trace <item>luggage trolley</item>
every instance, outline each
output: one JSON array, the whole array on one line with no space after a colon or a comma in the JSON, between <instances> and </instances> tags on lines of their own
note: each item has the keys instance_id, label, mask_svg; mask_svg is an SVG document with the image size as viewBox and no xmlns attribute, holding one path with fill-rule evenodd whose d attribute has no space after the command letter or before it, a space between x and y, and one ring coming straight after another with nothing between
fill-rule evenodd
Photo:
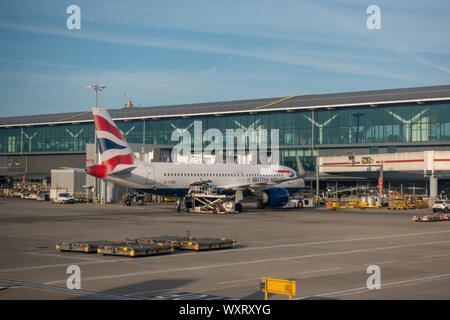
<instances>
[{"instance_id":1,"label":"luggage trolley","mask_svg":"<svg viewBox=\"0 0 450 320\"><path fill-rule=\"evenodd\" d=\"M215 186L205 183L197 182L190 185L190 188L184 200L185 210L186 212L209 213L223 214L226 213L238 213L235 207L235 196L232 196L220 194L217 193L217 189Z\"/></svg>"}]
</instances>

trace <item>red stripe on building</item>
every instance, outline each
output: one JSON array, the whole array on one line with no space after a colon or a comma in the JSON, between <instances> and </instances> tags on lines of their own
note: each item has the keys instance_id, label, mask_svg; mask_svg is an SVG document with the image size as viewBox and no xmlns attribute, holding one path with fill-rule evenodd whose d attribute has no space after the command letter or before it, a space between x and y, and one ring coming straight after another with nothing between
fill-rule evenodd
<instances>
[{"instance_id":1,"label":"red stripe on building","mask_svg":"<svg viewBox=\"0 0 450 320\"><path fill-rule=\"evenodd\" d=\"M125 141L125 140L122 136L118 128L113 125L108 121L102 117L98 115L94 115L95 127L96 131L104 131L112 133L112 134L123 141Z\"/></svg>"},{"instance_id":2,"label":"red stripe on building","mask_svg":"<svg viewBox=\"0 0 450 320\"><path fill-rule=\"evenodd\" d=\"M383 162L385 163L401 163L418 162L424 162L424 159L414 159L410 160L387 160Z\"/></svg>"},{"instance_id":3,"label":"red stripe on building","mask_svg":"<svg viewBox=\"0 0 450 320\"><path fill-rule=\"evenodd\" d=\"M384 163L399 163L418 162L424 162L424 160L422 159L414 159L410 160L385 160ZM335 163L323 163L323 165L343 165L360 164L360 162L356 162L352 163L348 162L337 162ZM450 161L450 159L435 159L435 161ZM380 159L375 162L377 163L381 163Z\"/></svg>"},{"instance_id":4,"label":"red stripe on building","mask_svg":"<svg viewBox=\"0 0 450 320\"><path fill-rule=\"evenodd\" d=\"M441 162L450 161L450 159L434 159L435 162Z\"/></svg>"},{"instance_id":5,"label":"red stripe on building","mask_svg":"<svg viewBox=\"0 0 450 320\"><path fill-rule=\"evenodd\" d=\"M421 159L414 159L410 160L385 160L384 163L396 163L413 162L422 162L425 160ZM381 161L377 160L376 162L377 164L381 163Z\"/></svg>"}]
</instances>

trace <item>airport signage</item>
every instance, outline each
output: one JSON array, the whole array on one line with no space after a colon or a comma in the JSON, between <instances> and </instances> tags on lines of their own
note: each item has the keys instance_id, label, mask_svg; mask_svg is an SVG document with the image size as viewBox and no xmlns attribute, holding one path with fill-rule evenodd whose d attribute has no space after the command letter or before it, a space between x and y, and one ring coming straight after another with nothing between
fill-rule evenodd
<instances>
[{"instance_id":1,"label":"airport signage","mask_svg":"<svg viewBox=\"0 0 450 320\"><path fill-rule=\"evenodd\" d=\"M370 157L361 157L361 164L371 164L375 161Z\"/></svg>"}]
</instances>

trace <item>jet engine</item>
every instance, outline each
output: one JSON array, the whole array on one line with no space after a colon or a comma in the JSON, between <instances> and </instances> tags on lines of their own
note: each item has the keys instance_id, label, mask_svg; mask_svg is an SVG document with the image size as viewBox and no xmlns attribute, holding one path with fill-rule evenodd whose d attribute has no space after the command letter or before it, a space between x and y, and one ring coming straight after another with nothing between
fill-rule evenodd
<instances>
[{"instance_id":1,"label":"jet engine","mask_svg":"<svg viewBox=\"0 0 450 320\"><path fill-rule=\"evenodd\" d=\"M289 196L288 191L284 188L269 188L271 189L266 189L261 191L258 195L257 200L257 204L260 209L268 207L281 207L286 204L289 200Z\"/></svg>"}]
</instances>

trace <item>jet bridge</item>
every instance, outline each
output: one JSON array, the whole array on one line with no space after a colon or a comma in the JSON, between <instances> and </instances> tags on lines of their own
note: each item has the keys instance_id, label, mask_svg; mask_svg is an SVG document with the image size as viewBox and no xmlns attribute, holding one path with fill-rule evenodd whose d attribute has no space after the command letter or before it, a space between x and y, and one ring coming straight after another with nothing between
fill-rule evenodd
<instances>
[{"instance_id":1,"label":"jet bridge","mask_svg":"<svg viewBox=\"0 0 450 320\"><path fill-rule=\"evenodd\" d=\"M433 151L409 152L358 155L350 154L344 156L339 156L319 157L317 165L320 175L325 174L334 174L358 177L377 178L380 176L380 171L382 171L385 178L390 179L390 178L404 180L410 177L413 179L429 179L430 191L429 193L432 198L436 197L438 192L438 178L447 179L450 177L450 151L443 151L431 150Z\"/></svg>"}]
</instances>

